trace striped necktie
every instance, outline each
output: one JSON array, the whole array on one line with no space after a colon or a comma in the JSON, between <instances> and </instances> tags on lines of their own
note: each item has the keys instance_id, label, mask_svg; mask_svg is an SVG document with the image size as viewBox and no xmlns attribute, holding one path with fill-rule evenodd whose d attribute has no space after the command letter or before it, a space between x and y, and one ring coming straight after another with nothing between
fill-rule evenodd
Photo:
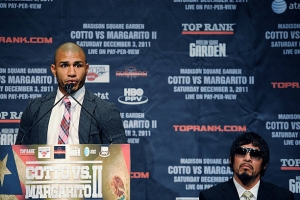
<instances>
[{"instance_id":1,"label":"striped necktie","mask_svg":"<svg viewBox=\"0 0 300 200\"><path fill-rule=\"evenodd\" d=\"M70 125L70 107L71 103L69 99L66 96L63 101L65 106L64 113L63 117L61 122L59 135L58 140L58 144L67 144L68 142L69 131Z\"/></svg>"},{"instance_id":2,"label":"striped necktie","mask_svg":"<svg viewBox=\"0 0 300 200\"><path fill-rule=\"evenodd\" d=\"M245 191L242 196L243 198L244 196L246 200L250 200L251 198L252 196L253 198L253 194L249 191Z\"/></svg>"}]
</instances>

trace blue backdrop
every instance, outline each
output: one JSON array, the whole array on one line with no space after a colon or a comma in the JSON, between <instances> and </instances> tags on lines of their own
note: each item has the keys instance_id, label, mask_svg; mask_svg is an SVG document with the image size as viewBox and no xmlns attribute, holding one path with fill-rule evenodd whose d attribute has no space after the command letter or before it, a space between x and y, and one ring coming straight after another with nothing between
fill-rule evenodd
<instances>
[{"instance_id":1,"label":"blue backdrop","mask_svg":"<svg viewBox=\"0 0 300 200\"><path fill-rule=\"evenodd\" d=\"M18 1L9 0L0 2L0 145L14 144L22 112L30 98L35 98L57 89L55 80L50 70L55 49L62 43L69 41L77 43L85 50L91 68L85 86L101 98L116 104L120 111L131 148L131 200L150 199L196 200L200 191L220 182L228 180L232 175L228 165L229 150L232 142L236 136L246 131L254 131L263 136L269 144L271 153L271 162L264 179L286 188L295 193L296 199L300 199L300 116L299 103L300 5L299 1L291 0L147 0L140 1L132 0L81 1L77 0L50 0Z\"/></svg>"}]
</instances>

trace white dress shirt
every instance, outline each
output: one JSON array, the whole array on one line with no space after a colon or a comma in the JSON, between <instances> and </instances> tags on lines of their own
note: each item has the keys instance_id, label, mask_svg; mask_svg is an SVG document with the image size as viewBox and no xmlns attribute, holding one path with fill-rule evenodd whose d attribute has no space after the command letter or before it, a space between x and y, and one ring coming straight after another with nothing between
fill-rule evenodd
<instances>
[{"instance_id":1,"label":"white dress shirt","mask_svg":"<svg viewBox=\"0 0 300 200\"><path fill-rule=\"evenodd\" d=\"M244 196L243 198L242 196L245 191L247 191L247 190L238 183L235 179L234 177L233 180L233 181L235 185L238 192L238 193L240 200L245 200ZM253 194L253 198L252 196L251 200L257 200L258 190L260 183L260 179L257 184L252 188L249 190L248 191L249 191Z\"/></svg>"},{"instance_id":2,"label":"white dress shirt","mask_svg":"<svg viewBox=\"0 0 300 200\"><path fill-rule=\"evenodd\" d=\"M56 105L52 110L49 123L48 125L47 140L47 144L56 145L58 144L58 139L60 128L61 121L63 116L65 107L63 102L61 99L61 102ZM81 107L72 97L68 97L71 103L70 114L71 115L70 120L70 126L69 131L68 144L79 144L79 134L78 136L79 123ZM72 96L81 104L82 104L84 97L85 92L85 88L84 86L73 95ZM60 99L64 96L63 95L58 88L56 98L54 104Z\"/></svg>"}]
</instances>

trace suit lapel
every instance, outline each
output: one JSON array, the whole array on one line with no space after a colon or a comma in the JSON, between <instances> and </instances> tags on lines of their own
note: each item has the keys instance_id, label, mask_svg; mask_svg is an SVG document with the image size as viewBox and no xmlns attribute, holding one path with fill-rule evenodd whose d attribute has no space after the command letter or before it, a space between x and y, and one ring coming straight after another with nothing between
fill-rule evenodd
<instances>
[{"instance_id":1,"label":"suit lapel","mask_svg":"<svg viewBox=\"0 0 300 200\"><path fill-rule=\"evenodd\" d=\"M257 200L273 199L273 189L271 185L268 185L263 181L261 179L259 188L258 192L258 196Z\"/></svg>"},{"instance_id":2,"label":"suit lapel","mask_svg":"<svg viewBox=\"0 0 300 200\"><path fill-rule=\"evenodd\" d=\"M226 200L230 199L231 200L239 200L238 193L232 179L232 177L228 182L227 184L224 184L222 192L223 199ZM274 194L272 186L267 184L263 181L261 179L258 192L258 196L257 200L260 200L273 199Z\"/></svg>"},{"instance_id":3,"label":"suit lapel","mask_svg":"<svg viewBox=\"0 0 300 200\"><path fill-rule=\"evenodd\" d=\"M85 108L81 108L80 118L79 123L79 140L80 144L85 144L89 143L89 139L90 127L92 118L85 110L85 109L90 113L92 114L94 111L95 107L95 103L93 103L95 97L92 95L86 89L84 99L82 105Z\"/></svg>"},{"instance_id":4,"label":"suit lapel","mask_svg":"<svg viewBox=\"0 0 300 200\"><path fill-rule=\"evenodd\" d=\"M53 107L56 94L57 93L51 93L51 94L47 96L46 95L44 100L42 100L38 117L36 118L40 119L46 112L48 112L42 119L39 123L38 129L38 143L41 144L47 144L47 136L49 120L50 120L51 111L48 111Z\"/></svg>"},{"instance_id":5,"label":"suit lapel","mask_svg":"<svg viewBox=\"0 0 300 200\"><path fill-rule=\"evenodd\" d=\"M224 200L239 200L238 192L237 191L235 186L233 182L233 181L232 177L228 182L227 184L224 184L222 192L222 197L223 195Z\"/></svg>"}]
</instances>

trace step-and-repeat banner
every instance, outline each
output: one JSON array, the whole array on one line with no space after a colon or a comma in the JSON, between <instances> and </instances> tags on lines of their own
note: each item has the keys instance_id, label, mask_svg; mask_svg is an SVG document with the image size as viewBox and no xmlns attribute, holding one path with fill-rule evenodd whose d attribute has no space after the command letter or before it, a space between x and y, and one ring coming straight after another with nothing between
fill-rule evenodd
<instances>
[{"instance_id":1,"label":"step-and-repeat banner","mask_svg":"<svg viewBox=\"0 0 300 200\"><path fill-rule=\"evenodd\" d=\"M300 44L300 0L126 0L86 0L0 0L0 145L14 145L21 115L29 100L57 90L57 83L50 70L55 49L61 44L68 41L76 43L85 50L90 67L85 87L102 99L112 102L119 108L131 149L131 200L150 199L196 200L199 192L216 184L227 180L233 175L228 166L229 150L233 140L240 134L246 131L254 131L263 136L270 146L271 162L263 179L291 190L295 195L296 199L300 199L300 110L299 106ZM1 188L6 182L8 174L1 176Z\"/></svg>"}]
</instances>

